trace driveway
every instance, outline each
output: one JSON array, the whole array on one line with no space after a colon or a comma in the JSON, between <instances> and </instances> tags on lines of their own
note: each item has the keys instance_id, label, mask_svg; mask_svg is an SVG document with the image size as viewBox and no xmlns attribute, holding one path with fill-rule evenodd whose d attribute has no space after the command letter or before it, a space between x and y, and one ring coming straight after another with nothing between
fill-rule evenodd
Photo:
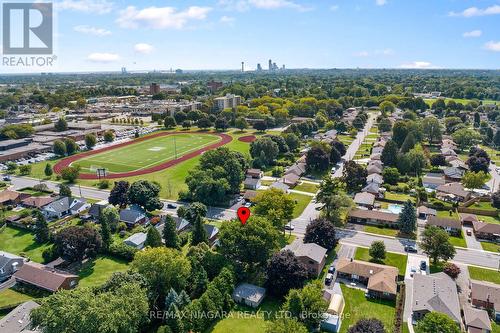
<instances>
[{"instance_id":1,"label":"driveway","mask_svg":"<svg viewBox=\"0 0 500 333\"><path fill-rule=\"evenodd\" d=\"M411 273L412 267L415 268L414 274L419 274L423 273L419 269L421 261L426 261L427 267L425 273L429 275L429 261L428 257L421 255L417 254L409 253L407 257L407 264L405 274L405 284L406 288L405 297L405 303L403 315L403 321L411 323L411 312L413 300L413 278Z\"/></svg>"},{"instance_id":2,"label":"driveway","mask_svg":"<svg viewBox=\"0 0 500 333\"><path fill-rule=\"evenodd\" d=\"M466 241L467 247L471 249L482 250L482 247L480 243L476 238L474 234L473 229L470 227L463 226L462 228L464 237ZM470 236L466 234L468 230L470 232Z\"/></svg>"}]
</instances>

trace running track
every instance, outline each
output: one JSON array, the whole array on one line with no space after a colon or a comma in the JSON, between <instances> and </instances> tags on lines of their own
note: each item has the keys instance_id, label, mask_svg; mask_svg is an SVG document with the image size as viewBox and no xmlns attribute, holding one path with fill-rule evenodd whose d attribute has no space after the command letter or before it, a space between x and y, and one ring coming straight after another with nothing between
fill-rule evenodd
<instances>
[{"instance_id":1,"label":"running track","mask_svg":"<svg viewBox=\"0 0 500 333\"><path fill-rule=\"evenodd\" d=\"M121 173L110 173L104 178L111 179L129 177L148 174L154 172L160 171L168 168L190 159L199 155L206 151L220 147L232 141L232 137L223 133L219 133L215 134L211 133L210 134L219 136L222 140L218 142L189 153L178 158L144 169ZM158 137L174 134L191 133L194 132L184 132L163 132L143 137L127 142L95 150L86 151L77 155L70 156L58 162L53 168L54 172L60 174L62 170L81 158L120 148L143 141ZM96 174L88 173L80 173L79 179L86 179L90 180L98 178Z\"/></svg>"}]
</instances>

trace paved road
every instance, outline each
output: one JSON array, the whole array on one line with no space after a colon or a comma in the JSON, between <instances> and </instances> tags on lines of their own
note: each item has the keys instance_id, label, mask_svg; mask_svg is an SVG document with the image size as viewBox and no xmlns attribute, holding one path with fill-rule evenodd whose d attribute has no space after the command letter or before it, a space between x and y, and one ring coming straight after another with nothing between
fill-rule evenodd
<instances>
[{"instance_id":1,"label":"paved road","mask_svg":"<svg viewBox=\"0 0 500 333\"><path fill-rule=\"evenodd\" d=\"M491 177L491 178L486 184L490 189L492 193L497 191L499 189L500 183L500 176L496 171L497 166L494 164L490 164L489 169Z\"/></svg>"}]
</instances>

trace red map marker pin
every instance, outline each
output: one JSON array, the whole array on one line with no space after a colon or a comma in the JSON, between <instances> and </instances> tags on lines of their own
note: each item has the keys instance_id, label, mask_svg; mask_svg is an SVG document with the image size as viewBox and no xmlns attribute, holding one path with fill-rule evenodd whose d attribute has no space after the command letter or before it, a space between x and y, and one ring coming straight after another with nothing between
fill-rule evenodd
<instances>
[{"instance_id":1,"label":"red map marker pin","mask_svg":"<svg viewBox=\"0 0 500 333\"><path fill-rule=\"evenodd\" d=\"M250 216L250 210L246 207L240 207L239 209L238 207L237 213L238 217L243 225L245 225L247 221Z\"/></svg>"}]
</instances>

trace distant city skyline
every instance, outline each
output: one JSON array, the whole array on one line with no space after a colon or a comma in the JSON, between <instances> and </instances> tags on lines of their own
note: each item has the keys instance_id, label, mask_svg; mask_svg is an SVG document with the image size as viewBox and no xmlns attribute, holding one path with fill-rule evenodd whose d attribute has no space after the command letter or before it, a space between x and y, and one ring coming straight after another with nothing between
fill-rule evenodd
<instances>
[{"instance_id":1,"label":"distant city skyline","mask_svg":"<svg viewBox=\"0 0 500 333\"><path fill-rule=\"evenodd\" d=\"M500 0L459 1L447 0L436 1L370 0L347 1L343 0L324 1L314 0L173 0L169 1L105 0L61 0L53 2L56 9L55 40L56 68L7 67L2 64L0 73L116 71L120 72L123 66L128 71L166 70L180 68L184 70L241 70L243 61L245 71L256 70L259 63L264 71L269 69L269 58L281 70L283 63L288 68L404 68L500 69Z\"/></svg>"}]
</instances>

